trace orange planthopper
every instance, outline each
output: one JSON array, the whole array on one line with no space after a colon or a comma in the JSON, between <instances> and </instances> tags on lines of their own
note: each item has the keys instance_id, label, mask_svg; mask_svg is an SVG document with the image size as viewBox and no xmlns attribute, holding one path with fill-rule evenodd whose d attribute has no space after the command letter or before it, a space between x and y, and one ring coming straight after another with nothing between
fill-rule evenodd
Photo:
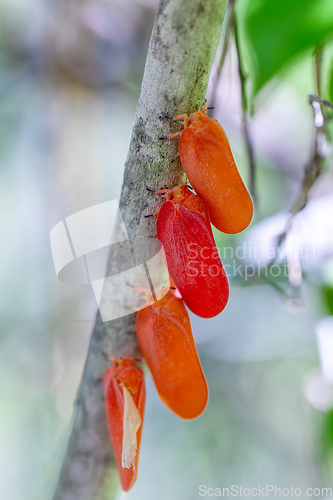
<instances>
[{"instance_id":1,"label":"orange planthopper","mask_svg":"<svg viewBox=\"0 0 333 500\"><path fill-rule=\"evenodd\" d=\"M197 352L191 328L189 316L181 299L175 297L173 292L169 291L166 295L149 306L139 310L136 322L136 331L140 348L151 372L158 392L161 398L170 409L179 416L185 419L192 419L198 417L205 409L208 399L208 390L207 385Z\"/></svg>"},{"instance_id":2,"label":"orange planthopper","mask_svg":"<svg viewBox=\"0 0 333 500\"><path fill-rule=\"evenodd\" d=\"M202 318L210 318L219 314L226 306L229 296L229 283L215 244L210 222L205 206L200 197L193 193L187 185L179 185L170 190L156 191L162 193L166 192L167 199L158 211L157 228L157 236L163 247L169 272L181 294L184 301L191 311Z\"/></svg>"},{"instance_id":3,"label":"orange planthopper","mask_svg":"<svg viewBox=\"0 0 333 500\"><path fill-rule=\"evenodd\" d=\"M138 361L133 358L119 358L121 359L110 358L113 363L113 367L106 369L104 376L105 406L110 436L114 451L121 484L124 491L128 491L133 485L137 477L138 459L144 413L145 401L145 388L144 375L138 364Z\"/></svg>"},{"instance_id":4,"label":"orange planthopper","mask_svg":"<svg viewBox=\"0 0 333 500\"><path fill-rule=\"evenodd\" d=\"M224 131L220 124L206 115L207 107L196 112L189 116L185 115L176 116L173 120L184 119L184 130L169 136L169 139L180 135L179 152L181 162L189 181L206 206L210 218L213 225L222 232L232 234L238 233L247 228L253 218L253 204L249 193L240 175L233 157L228 140Z\"/></svg>"}]
</instances>

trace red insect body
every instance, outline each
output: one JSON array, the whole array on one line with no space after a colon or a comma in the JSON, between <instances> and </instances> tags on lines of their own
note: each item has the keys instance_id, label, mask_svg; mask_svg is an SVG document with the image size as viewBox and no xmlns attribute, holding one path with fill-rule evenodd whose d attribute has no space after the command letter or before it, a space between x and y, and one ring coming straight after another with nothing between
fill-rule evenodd
<instances>
[{"instance_id":1,"label":"red insect body","mask_svg":"<svg viewBox=\"0 0 333 500\"><path fill-rule=\"evenodd\" d=\"M205 409L208 399L208 391L206 382L195 346L188 314L182 300L176 297L170 291L153 304L140 310L137 315L136 330L140 348L152 374L158 392L161 398L170 409L179 416L185 419L197 418Z\"/></svg>"},{"instance_id":2,"label":"red insect body","mask_svg":"<svg viewBox=\"0 0 333 500\"><path fill-rule=\"evenodd\" d=\"M114 451L118 470L122 487L124 491L128 491L135 482L137 475L138 459L144 413L145 399L145 387L143 371L140 369L136 360L132 358L122 358L118 360L111 358L113 362L114 366L106 370L104 376L105 406L110 436Z\"/></svg>"},{"instance_id":3,"label":"red insect body","mask_svg":"<svg viewBox=\"0 0 333 500\"><path fill-rule=\"evenodd\" d=\"M251 222L253 215L253 203L237 169L225 132L219 123L206 115L207 107L189 116L183 115L174 118L174 120L184 118L184 131L172 134L169 138L180 135L179 152L182 165L189 180L196 192L203 199L211 221L216 228L225 233L234 234L243 231Z\"/></svg>"},{"instance_id":4,"label":"red insect body","mask_svg":"<svg viewBox=\"0 0 333 500\"><path fill-rule=\"evenodd\" d=\"M210 318L216 316L223 310L227 303L229 295L229 284L214 241L209 218L204 205L200 198L191 191L187 185L180 185L168 191L167 199L158 211L157 228L157 237L163 245L169 272L186 304L193 313L204 318Z\"/></svg>"}]
</instances>

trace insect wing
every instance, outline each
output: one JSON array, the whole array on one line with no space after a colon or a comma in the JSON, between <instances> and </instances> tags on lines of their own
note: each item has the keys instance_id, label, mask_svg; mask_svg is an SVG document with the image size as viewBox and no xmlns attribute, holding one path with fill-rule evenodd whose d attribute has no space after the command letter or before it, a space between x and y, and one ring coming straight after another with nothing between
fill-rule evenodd
<instances>
[{"instance_id":1,"label":"insect wing","mask_svg":"<svg viewBox=\"0 0 333 500\"><path fill-rule=\"evenodd\" d=\"M122 487L124 491L128 491L136 480L137 474L138 457L141 437L143 416L144 416L145 390L142 370L139 371L142 376L142 380L138 386L137 394L135 400L123 382L118 381L115 368L109 368L104 375L105 402L108 425Z\"/></svg>"},{"instance_id":2,"label":"insect wing","mask_svg":"<svg viewBox=\"0 0 333 500\"><path fill-rule=\"evenodd\" d=\"M207 404L208 396L208 389L194 342L189 317L182 300L175 297L169 291L161 300L150 306L139 311L137 318L137 335L140 347L152 374L158 392L161 398L168 407L179 416L185 419L197 418L204 410Z\"/></svg>"},{"instance_id":3,"label":"insect wing","mask_svg":"<svg viewBox=\"0 0 333 500\"><path fill-rule=\"evenodd\" d=\"M243 231L251 222L253 215L253 203L246 187L242 180L233 157L228 140L223 129L217 121L203 115L201 122L195 122L183 131L180 140L179 149L182 164L190 182L205 204L213 225L222 232L233 234Z\"/></svg>"},{"instance_id":4,"label":"insect wing","mask_svg":"<svg viewBox=\"0 0 333 500\"><path fill-rule=\"evenodd\" d=\"M207 318L213 317L220 313L226 306L229 295L229 284L214 241L209 221L199 213L193 212L181 206L176 207L172 201L167 201L162 206L159 213L157 223L157 235L163 246L169 271L183 299L190 310L200 317Z\"/></svg>"}]
</instances>

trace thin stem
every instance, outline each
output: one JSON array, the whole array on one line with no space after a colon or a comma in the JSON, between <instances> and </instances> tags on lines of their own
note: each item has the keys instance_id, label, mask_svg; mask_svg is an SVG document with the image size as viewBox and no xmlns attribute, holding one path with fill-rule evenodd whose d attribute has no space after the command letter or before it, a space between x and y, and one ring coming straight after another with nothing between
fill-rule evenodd
<instances>
[{"instance_id":1,"label":"thin stem","mask_svg":"<svg viewBox=\"0 0 333 500\"><path fill-rule=\"evenodd\" d=\"M318 102L320 105L329 109L333 110L333 103L327 100L325 100L319 97L319 95L315 93L311 93L309 96L309 102L312 106L314 102Z\"/></svg>"},{"instance_id":2,"label":"thin stem","mask_svg":"<svg viewBox=\"0 0 333 500\"><path fill-rule=\"evenodd\" d=\"M223 40L222 49L216 74L215 79L215 83L213 89L213 91L210 102L212 106L210 107L215 107L217 95L218 84L224 64L225 60L229 47L233 29L234 19L234 5L236 0L228 0L228 6L226 16L227 18L225 31Z\"/></svg>"},{"instance_id":3,"label":"thin stem","mask_svg":"<svg viewBox=\"0 0 333 500\"><path fill-rule=\"evenodd\" d=\"M321 76L322 60L322 53L323 49L321 45L316 48L315 55L315 76L316 82L317 92L320 96L322 93L322 80Z\"/></svg>"},{"instance_id":4,"label":"thin stem","mask_svg":"<svg viewBox=\"0 0 333 500\"><path fill-rule=\"evenodd\" d=\"M292 217L302 210L306 205L308 200L309 192L315 182L322 172L324 162L326 154L323 149L320 141L322 137L326 141L327 118L323 112L322 107L323 105L333 110L333 105L328 101L324 101L313 92L309 97L309 102L312 106L314 111L315 130L312 150L309 162L305 169L302 184L291 210L291 215ZM321 87L321 72L322 50L320 49L315 52L315 67L316 85L319 93Z\"/></svg>"},{"instance_id":5,"label":"thin stem","mask_svg":"<svg viewBox=\"0 0 333 500\"><path fill-rule=\"evenodd\" d=\"M242 117L244 136L249 164L250 180L250 190L254 203L257 204L256 179L256 169L254 149L249 130L248 107L248 101L246 87L246 82L247 76L243 66L240 45L238 25L235 15L233 17L233 28L238 61L238 69L241 85L242 113Z\"/></svg>"},{"instance_id":6,"label":"thin stem","mask_svg":"<svg viewBox=\"0 0 333 500\"><path fill-rule=\"evenodd\" d=\"M286 239L290 233L292 225L293 219L306 205L308 201L309 193L314 184L322 172L326 156L328 152L328 148L326 143L327 139L327 126L328 118L323 112L322 106L333 109L332 102L322 100L317 94L313 93L309 95L309 103L313 106L315 130L313 144L309 161L304 170L304 175L301 186L290 211L290 215L285 232L279 236L277 246L279 247ZM315 54L315 68L316 86L319 92L321 89L321 72L322 50L318 49ZM300 294L300 284L293 288L297 289L297 293ZM293 285L290 279L290 284ZM287 259L288 262L288 254Z\"/></svg>"}]
</instances>

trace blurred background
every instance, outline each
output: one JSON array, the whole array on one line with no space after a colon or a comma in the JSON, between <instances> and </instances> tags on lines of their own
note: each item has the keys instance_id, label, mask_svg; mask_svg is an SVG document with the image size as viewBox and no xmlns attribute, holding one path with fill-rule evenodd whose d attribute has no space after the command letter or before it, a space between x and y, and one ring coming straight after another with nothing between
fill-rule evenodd
<instances>
[{"instance_id":1,"label":"blurred background","mask_svg":"<svg viewBox=\"0 0 333 500\"><path fill-rule=\"evenodd\" d=\"M215 232L218 247L230 274L231 296L227 309L218 317L207 321L191 316L194 334L210 390L209 406L201 419L185 423L170 413L158 399L151 378L147 375L147 404L138 479L126 499L197 499L199 484L214 488L235 485L252 488L270 483L280 488L312 488L333 487L333 235L333 187L330 109L315 97L311 106L308 94L316 93L323 99L333 100L333 4L328 0L239 0L229 11L209 84L208 105L214 105L213 115L226 129L236 161L246 182L251 185L248 148L255 151L256 216L246 233L231 237ZM96 310L95 298L89 286L58 282L48 239L52 227L65 217L85 208L119 197L125 163L149 39L157 7L157 0L120 0L90 1L0 0L0 95L1 261L0 393L1 407L0 444L0 498L8 500L51 500L66 447L73 403L81 376ZM313 181L302 187L305 168L314 173ZM305 208L302 196L311 187ZM244 119L248 129L248 143L244 138ZM232 34L236 22L236 42ZM296 215L291 221L290 208Z\"/></svg>"}]
</instances>

